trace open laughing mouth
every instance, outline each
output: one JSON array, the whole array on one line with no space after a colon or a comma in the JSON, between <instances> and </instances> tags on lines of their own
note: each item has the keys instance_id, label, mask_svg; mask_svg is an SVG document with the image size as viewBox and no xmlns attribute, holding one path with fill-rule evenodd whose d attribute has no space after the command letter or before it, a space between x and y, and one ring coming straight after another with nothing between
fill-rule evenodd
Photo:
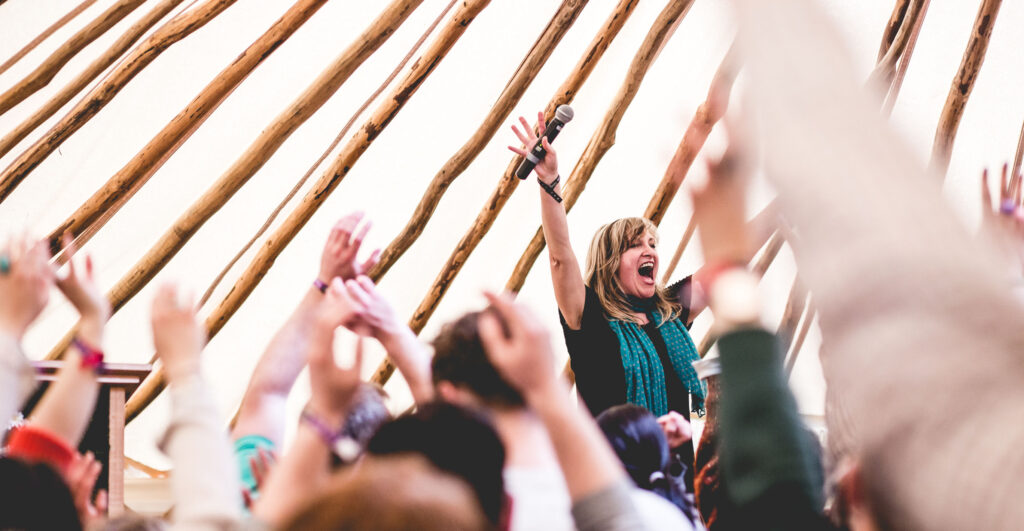
<instances>
[{"instance_id":1,"label":"open laughing mouth","mask_svg":"<svg viewBox=\"0 0 1024 531\"><path fill-rule=\"evenodd\" d=\"M638 273L643 277L653 280L654 274L654 261L649 260L641 263L638 269Z\"/></svg>"}]
</instances>

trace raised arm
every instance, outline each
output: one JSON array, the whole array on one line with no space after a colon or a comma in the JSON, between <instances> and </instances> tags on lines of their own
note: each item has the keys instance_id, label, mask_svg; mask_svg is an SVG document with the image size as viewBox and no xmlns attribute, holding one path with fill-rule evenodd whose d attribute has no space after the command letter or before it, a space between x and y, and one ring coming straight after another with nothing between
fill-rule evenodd
<instances>
[{"instance_id":1,"label":"raised arm","mask_svg":"<svg viewBox=\"0 0 1024 531\"><path fill-rule=\"evenodd\" d=\"M351 299L361 307L360 316L355 327L364 326L372 336L380 342L387 352L388 356L399 370L409 386L414 400L418 404L423 404L432 400L434 395L430 362L431 354L407 325L398 319L391 304L377 289L370 278L362 274L354 280L345 281L345 287Z\"/></svg>"},{"instance_id":2,"label":"raised arm","mask_svg":"<svg viewBox=\"0 0 1024 531\"><path fill-rule=\"evenodd\" d=\"M541 142L548 154L534 169L540 184L539 189L543 232L548 250L550 266L557 304L567 324L573 329L580 329L586 294L581 269L571 246L566 213L560 200L562 191L561 181L558 171L557 155L544 137ZM539 111L537 125L532 129L524 117L519 118L523 131L513 125L513 131L522 143L523 147L508 146L510 150L525 157L528 150L536 141L538 132L544 129L544 120L543 113ZM551 192L545 189L550 186Z\"/></svg>"},{"instance_id":3,"label":"raised arm","mask_svg":"<svg viewBox=\"0 0 1024 531\"><path fill-rule=\"evenodd\" d=\"M357 212L342 217L333 228L323 250L316 285L310 284L296 309L273 337L258 362L245 393L232 435L235 439L247 435L261 435L280 447L284 430L285 409L288 395L306 363L306 355L318 307L324 296L320 290L335 278L350 279L361 274L375 263L379 254L375 250L365 262L357 263L357 255L370 226L368 221L358 228L364 214Z\"/></svg>"},{"instance_id":4,"label":"raised arm","mask_svg":"<svg viewBox=\"0 0 1024 531\"><path fill-rule=\"evenodd\" d=\"M78 445L91 419L100 387L97 377L103 361L102 349L104 326L110 314L110 304L95 284L91 258L86 256L83 264L79 264L70 241L66 239L65 246L69 254L66 276L57 280L57 286L80 314L75 341L66 354L58 378L47 391L29 419L31 424L61 438L73 447Z\"/></svg>"},{"instance_id":5,"label":"raised arm","mask_svg":"<svg viewBox=\"0 0 1024 531\"><path fill-rule=\"evenodd\" d=\"M31 367L21 348L20 343L26 331L46 306L53 283L52 270L47 262L48 254L45 242L40 241L31 246L24 238L11 241L0 252L0 422L3 427L15 414L34 386L34 375Z\"/></svg>"},{"instance_id":6,"label":"raised arm","mask_svg":"<svg viewBox=\"0 0 1024 531\"><path fill-rule=\"evenodd\" d=\"M230 529L241 520L241 497L239 493L238 474L232 458L228 437L208 386L201 375L199 357L204 344L203 325L196 319L193 301L188 297L182 297L172 285L165 285L159 289L153 303L151 318L156 351L166 370L171 400L171 420L159 446L171 459L175 468L170 480L175 506L173 520L175 528L198 530Z\"/></svg>"},{"instance_id":7,"label":"raised arm","mask_svg":"<svg viewBox=\"0 0 1024 531\"><path fill-rule=\"evenodd\" d=\"M492 362L506 380L520 391L530 408L536 412L549 433L573 503L573 515L580 531L643 529L643 524L629 498L629 481L620 463L594 421L574 404L567 387L554 370L550 339L542 324L522 306L516 304L507 296L487 293L487 297L507 326L503 326L495 315L485 313L480 320L480 336Z\"/></svg>"},{"instance_id":8,"label":"raised arm","mask_svg":"<svg viewBox=\"0 0 1024 531\"><path fill-rule=\"evenodd\" d=\"M331 283L311 331L309 358L310 370L311 398L304 411L292 446L272 472L252 513L263 522L274 528L281 526L311 497L328 482L331 451L344 423L349 407L359 387L362 358L362 344L356 346L355 360L350 368L340 368L335 364L333 343L336 328L348 319L352 303L342 282L337 279Z\"/></svg>"}]
</instances>

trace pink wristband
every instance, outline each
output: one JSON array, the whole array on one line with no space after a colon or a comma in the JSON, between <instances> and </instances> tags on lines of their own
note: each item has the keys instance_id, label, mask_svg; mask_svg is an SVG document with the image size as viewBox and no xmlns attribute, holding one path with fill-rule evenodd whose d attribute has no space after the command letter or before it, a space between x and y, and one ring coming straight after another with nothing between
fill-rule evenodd
<instances>
[{"instance_id":1,"label":"pink wristband","mask_svg":"<svg viewBox=\"0 0 1024 531\"><path fill-rule=\"evenodd\" d=\"M104 354L101 350L93 349L76 336L72 341L73 346L80 351L81 355L80 368L90 369L97 373L103 372L104 366Z\"/></svg>"},{"instance_id":2,"label":"pink wristband","mask_svg":"<svg viewBox=\"0 0 1024 531\"><path fill-rule=\"evenodd\" d=\"M327 287L328 289L328 284L318 278L316 278L313 282L314 287L315 287L322 293L326 293Z\"/></svg>"}]
</instances>

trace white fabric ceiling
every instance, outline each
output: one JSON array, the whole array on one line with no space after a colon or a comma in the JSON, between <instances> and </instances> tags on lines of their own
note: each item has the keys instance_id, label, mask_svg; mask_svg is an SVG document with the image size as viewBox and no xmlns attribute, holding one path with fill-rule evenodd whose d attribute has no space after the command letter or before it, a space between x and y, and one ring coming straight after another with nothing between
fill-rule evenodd
<instances>
[{"instance_id":1,"label":"white fabric ceiling","mask_svg":"<svg viewBox=\"0 0 1024 531\"><path fill-rule=\"evenodd\" d=\"M364 209L374 221L367 247L384 247L405 224L431 176L473 133L557 6L555 0L492 1L279 260L247 302L208 347L203 361L226 419L235 409L257 356L315 275L320 248L332 223L345 212ZM40 236L50 231L114 173L228 63L282 14L289 3L241 0L201 30L167 50L101 112L40 166L0 207L0 233L26 229ZM329 2L236 90L199 130L85 248L95 256L102 287L112 286L191 202L230 165L258 134L376 14L384 2L335 2ZM619 128L615 146L605 156L569 219L574 243L581 260L592 233L602 222L642 213L732 37L726 3L698 0L654 65ZM147 288L111 320L106 348L111 361L146 362L152 353L147 310L155 284L175 279L199 294L241 246L449 1L426 0L401 28L205 227ZM979 171L985 165L995 167L1013 156L1024 109L1023 35L1018 31L1024 5L1006 1L999 16L985 63L960 127L947 182L948 196L970 225L976 224ZM404 318L410 316L459 239L471 223L508 162L511 134L504 127L447 193L422 236L380 283ZM937 120L973 24L978 2L932 2L893 119L926 162ZM482 304L481 288L500 289L539 222L536 187L528 181L518 190L461 273L422 335L430 339L441 323ZM664 3L647 0L638 7L575 100L576 118L556 143L566 176L607 109L638 46ZM591 0L514 111L529 116L546 104L613 7L613 0ZM892 8L891 0L821 0L840 24L865 77L874 63L881 34ZM0 58L7 58L80 0L9 0L0 6ZM10 130L76 74L146 11L144 5L73 59L47 87L0 118L0 133ZM162 397L127 429L127 455L159 467L167 464L153 445L167 419L167 403ZM812 332L794 373L793 384L804 413L822 414L823 386L816 357L818 337ZM0 90L6 90L87 21L114 2L100 0L0 77ZM563 360L565 356L544 254L519 297L545 316ZM42 356L73 321L72 313L56 297L25 345L33 356ZM787 248L765 278L766 321L776 326L795 271ZM662 223L662 263L666 265L688 219L690 208L684 187ZM411 403L403 382L396 376L388 385L396 412ZM216 305L251 258L251 251L221 285L203 312ZM697 244L690 246L675 276L690 273L701 263ZM295 414L309 392L301 377L291 404ZM757 209L772 196L766 186L758 184L751 208ZM42 128L0 161L3 167L42 133ZM383 354L375 349L363 371L370 375ZM721 148L720 132L708 141L709 153ZM694 329L699 338L710 323L705 315ZM699 160L689 179L705 173Z\"/></svg>"}]
</instances>

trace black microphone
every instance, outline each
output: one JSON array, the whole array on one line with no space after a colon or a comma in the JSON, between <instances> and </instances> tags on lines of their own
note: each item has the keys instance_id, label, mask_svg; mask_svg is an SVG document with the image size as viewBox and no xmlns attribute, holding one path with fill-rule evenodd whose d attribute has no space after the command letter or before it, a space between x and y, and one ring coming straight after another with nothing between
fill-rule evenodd
<instances>
[{"instance_id":1,"label":"black microphone","mask_svg":"<svg viewBox=\"0 0 1024 531\"><path fill-rule=\"evenodd\" d=\"M568 105L559 105L556 110L554 118L548 123L545 130L541 136L529 150L516 171L516 176L520 179L524 179L529 176L534 167L543 160L546 155L546 151L542 145L541 138L547 137L549 143L553 142L562 129L564 125L572 120L574 116L574 110Z\"/></svg>"}]
</instances>

